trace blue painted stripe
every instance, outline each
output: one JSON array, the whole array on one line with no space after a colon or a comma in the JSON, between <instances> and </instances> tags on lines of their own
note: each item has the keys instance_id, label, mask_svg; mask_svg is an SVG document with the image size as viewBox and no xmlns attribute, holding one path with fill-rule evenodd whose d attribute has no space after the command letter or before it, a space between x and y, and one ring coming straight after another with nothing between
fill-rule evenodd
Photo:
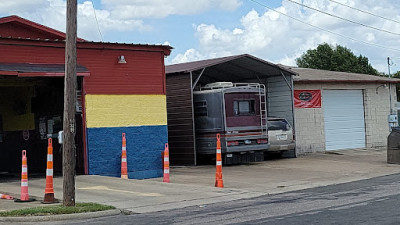
<instances>
[{"instance_id":1,"label":"blue painted stripe","mask_svg":"<svg viewBox=\"0 0 400 225\"><path fill-rule=\"evenodd\" d=\"M119 177L121 170L122 133L126 133L127 144L127 153L128 177L135 179L142 179L158 177L162 177L162 154L165 144L168 140L167 135L167 125L161 125L157 126L118 127L110 128L87 128L88 158L89 174L111 176Z\"/></svg>"}]
</instances>

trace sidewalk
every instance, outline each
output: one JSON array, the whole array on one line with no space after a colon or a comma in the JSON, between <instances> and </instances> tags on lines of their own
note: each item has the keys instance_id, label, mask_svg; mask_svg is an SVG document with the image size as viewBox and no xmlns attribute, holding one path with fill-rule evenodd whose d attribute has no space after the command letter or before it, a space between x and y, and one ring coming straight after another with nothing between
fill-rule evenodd
<instances>
[{"instance_id":1,"label":"sidewalk","mask_svg":"<svg viewBox=\"0 0 400 225\"><path fill-rule=\"evenodd\" d=\"M202 206L207 204L255 197L268 194L273 194L315 187L348 182L392 174L400 172L400 165L386 164L386 149L353 149L332 152L332 154L316 153L292 159L277 159L249 165L231 166L223 166L223 179L225 188L214 188L215 166L171 167L171 183L163 183L161 178L142 180L123 180L118 178L97 176L76 176L76 196L77 202L93 202L115 206L119 209L135 213L141 213L186 207L196 205ZM44 195L45 177L29 179L29 195L41 200ZM29 203L15 203L9 200L0 200L0 211L43 205L38 201ZM20 181L0 183L0 193L11 193L18 197L20 190ZM62 200L62 177L56 177L54 181L55 197Z\"/></svg>"}]
</instances>

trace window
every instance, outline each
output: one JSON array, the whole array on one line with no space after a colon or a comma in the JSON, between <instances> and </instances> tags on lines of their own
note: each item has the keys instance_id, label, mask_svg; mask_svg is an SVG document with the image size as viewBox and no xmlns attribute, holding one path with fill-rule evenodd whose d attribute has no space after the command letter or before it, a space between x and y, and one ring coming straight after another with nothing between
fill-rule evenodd
<instances>
[{"instance_id":1,"label":"window","mask_svg":"<svg viewBox=\"0 0 400 225\"><path fill-rule=\"evenodd\" d=\"M206 101L197 101L199 102L194 102L194 112L195 116L202 117L206 117L208 116L207 103Z\"/></svg>"},{"instance_id":2,"label":"window","mask_svg":"<svg viewBox=\"0 0 400 225\"><path fill-rule=\"evenodd\" d=\"M288 123L285 119L277 119L275 120L268 120L267 124L268 128L268 130L281 130L286 131L290 129L290 125Z\"/></svg>"},{"instance_id":3,"label":"window","mask_svg":"<svg viewBox=\"0 0 400 225\"><path fill-rule=\"evenodd\" d=\"M234 115L250 115L255 114L255 100L237 100L233 102L234 106L233 108L234 110Z\"/></svg>"}]
</instances>

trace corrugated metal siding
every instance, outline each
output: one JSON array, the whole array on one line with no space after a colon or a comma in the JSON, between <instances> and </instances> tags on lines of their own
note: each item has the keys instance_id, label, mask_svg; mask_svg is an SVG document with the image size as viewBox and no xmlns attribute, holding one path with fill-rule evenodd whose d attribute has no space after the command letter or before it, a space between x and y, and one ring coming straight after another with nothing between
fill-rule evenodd
<instances>
[{"instance_id":1,"label":"corrugated metal siding","mask_svg":"<svg viewBox=\"0 0 400 225\"><path fill-rule=\"evenodd\" d=\"M64 38L54 34L33 28L32 27L20 24L16 25L16 23L6 23L4 24L0 24L0 35L4 37L9 37L7 36L16 37L26 38L37 39L37 38L44 39L64 39Z\"/></svg>"},{"instance_id":2,"label":"corrugated metal siding","mask_svg":"<svg viewBox=\"0 0 400 225\"><path fill-rule=\"evenodd\" d=\"M78 49L78 63L86 66L91 72L92 76L86 78L85 89L87 94L165 94L165 80L163 54L162 52L152 52L108 50L94 50ZM126 64L118 64L117 61L119 55L124 55L127 62ZM95 60L95 58L101 58L101 60Z\"/></svg>"},{"instance_id":3,"label":"corrugated metal siding","mask_svg":"<svg viewBox=\"0 0 400 225\"><path fill-rule=\"evenodd\" d=\"M91 77L85 77L85 91L89 94L165 94L164 56L162 51L158 52L136 51L100 49L77 49L78 60L78 64L83 65L91 72ZM4 63L45 63L64 64L65 58L64 46L50 47L5 45L0 42L0 57ZM117 61L119 55L124 55L128 64L118 64Z\"/></svg>"},{"instance_id":4,"label":"corrugated metal siding","mask_svg":"<svg viewBox=\"0 0 400 225\"><path fill-rule=\"evenodd\" d=\"M192 101L191 80L189 74L183 74L181 75L168 75L166 81L167 96L168 138L169 143L171 164L176 165L195 165L195 149L193 129L193 118Z\"/></svg>"},{"instance_id":5,"label":"corrugated metal siding","mask_svg":"<svg viewBox=\"0 0 400 225\"><path fill-rule=\"evenodd\" d=\"M273 117L283 117L287 119L289 123L293 126L293 96L292 91L282 76L275 76L267 78L267 94L268 116ZM286 78L290 85L292 85L292 76L287 76L286 74Z\"/></svg>"},{"instance_id":6,"label":"corrugated metal siding","mask_svg":"<svg viewBox=\"0 0 400 225\"><path fill-rule=\"evenodd\" d=\"M0 41L0 58L3 63L34 63L61 64L65 64L65 54L63 46L58 48L50 47L43 47L23 46L9 45Z\"/></svg>"}]
</instances>

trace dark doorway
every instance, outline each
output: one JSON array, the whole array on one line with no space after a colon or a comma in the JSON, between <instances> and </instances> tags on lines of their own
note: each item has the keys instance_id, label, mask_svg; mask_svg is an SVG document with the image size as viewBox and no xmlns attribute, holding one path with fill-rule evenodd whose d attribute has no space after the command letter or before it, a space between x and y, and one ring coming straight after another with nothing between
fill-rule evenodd
<instances>
[{"instance_id":1,"label":"dark doorway","mask_svg":"<svg viewBox=\"0 0 400 225\"><path fill-rule=\"evenodd\" d=\"M0 76L0 155L0 172L5 173L20 173L21 169L21 151L26 149L27 153L29 174L45 174L46 168L48 138L53 138L53 152L54 170L55 174L62 174L62 144L58 144L58 132L62 130L63 111L64 103L63 105L64 77L46 77L22 78L7 76ZM84 173L83 165L84 163L83 152L82 127L81 111L76 114L77 122L77 135L76 140L77 162L77 173ZM81 78L78 78L78 88L81 88Z\"/></svg>"}]
</instances>

